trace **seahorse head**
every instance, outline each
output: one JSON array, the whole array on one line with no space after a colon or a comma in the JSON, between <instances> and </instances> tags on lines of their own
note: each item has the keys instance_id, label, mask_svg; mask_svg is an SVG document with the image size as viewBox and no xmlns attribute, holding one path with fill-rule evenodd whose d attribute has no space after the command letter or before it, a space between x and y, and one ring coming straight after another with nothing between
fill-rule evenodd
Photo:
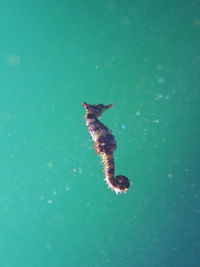
<instances>
[{"instance_id":1,"label":"seahorse head","mask_svg":"<svg viewBox=\"0 0 200 267\"><path fill-rule=\"evenodd\" d=\"M94 114L96 118L99 118L104 111L112 107L114 105L112 104L106 105L100 104L94 105L88 104L84 102L82 105L86 110L87 114L88 113Z\"/></svg>"}]
</instances>

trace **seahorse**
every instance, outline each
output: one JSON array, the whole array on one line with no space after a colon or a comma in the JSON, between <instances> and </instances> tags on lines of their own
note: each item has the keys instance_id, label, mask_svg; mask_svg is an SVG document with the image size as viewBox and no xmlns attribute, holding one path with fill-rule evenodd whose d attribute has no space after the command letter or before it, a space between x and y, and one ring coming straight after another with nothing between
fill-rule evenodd
<instances>
[{"instance_id":1,"label":"seahorse","mask_svg":"<svg viewBox=\"0 0 200 267\"><path fill-rule=\"evenodd\" d=\"M115 139L110 129L107 128L103 123L99 121L99 119L103 112L114 106L112 104L106 105L100 104L94 105L88 104L84 102L82 105L85 108L86 112L85 118L86 122L86 126L87 126L90 134L94 142L94 147L97 154L101 157L104 169L105 177L105 181L110 189L116 193L116 194L126 192L130 186L130 182L128 178L123 175L119 175L115 177L114 172L115 174L115 169L114 158L113 154L117 147Z\"/></svg>"}]
</instances>

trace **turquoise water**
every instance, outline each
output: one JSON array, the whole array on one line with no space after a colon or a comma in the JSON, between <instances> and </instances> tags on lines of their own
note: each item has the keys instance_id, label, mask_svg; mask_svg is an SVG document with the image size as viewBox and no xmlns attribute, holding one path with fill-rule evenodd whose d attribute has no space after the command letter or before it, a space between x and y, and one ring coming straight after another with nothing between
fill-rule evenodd
<instances>
[{"instance_id":1,"label":"turquoise water","mask_svg":"<svg viewBox=\"0 0 200 267\"><path fill-rule=\"evenodd\" d=\"M0 84L0 189L0 267L63 267L67 266L108 267L128 266L143 267L179 267L200 266L200 234L199 223L200 217L199 170L199 109L200 59L199 55L200 39L200 28L199 1L87 1L12 1L1 2L0 15ZM84 109L80 106L83 101L93 104L101 103L106 104L114 103L114 107L105 113L101 120L112 130L119 146L115 154L116 174L128 175L132 184L127 194L117 195L108 190L103 180L102 166L93 149L93 145L84 121Z\"/></svg>"}]
</instances>

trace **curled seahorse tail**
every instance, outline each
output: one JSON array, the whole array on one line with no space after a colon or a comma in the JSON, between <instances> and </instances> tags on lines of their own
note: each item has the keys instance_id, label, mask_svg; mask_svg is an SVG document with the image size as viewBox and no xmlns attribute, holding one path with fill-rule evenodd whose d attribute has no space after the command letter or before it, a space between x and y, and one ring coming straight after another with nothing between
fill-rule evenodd
<instances>
[{"instance_id":1,"label":"curled seahorse tail","mask_svg":"<svg viewBox=\"0 0 200 267\"><path fill-rule=\"evenodd\" d=\"M126 176L122 175L119 175L115 177L115 181L116 179L118 183L118 185L120 188L120 189L124 191L124 190L127 191L130 186L130 182L128 178Z\"/></svg>"},{"instance_id":2,"label":"curled seahorse tail","mask_svg":"<svg viewBox=\"0 0 200 267\"><path fill-rule=\"evenodd\" d=\"M112 153L108 154L107 153L103 153L101 154L103 165L104 165L105 181L110 189L116 193L116 194L126 192L128 189L130 185L130 183L129 179L125 176L122 175L114 176L114 158Z\"/></svg>"}]
</instances>

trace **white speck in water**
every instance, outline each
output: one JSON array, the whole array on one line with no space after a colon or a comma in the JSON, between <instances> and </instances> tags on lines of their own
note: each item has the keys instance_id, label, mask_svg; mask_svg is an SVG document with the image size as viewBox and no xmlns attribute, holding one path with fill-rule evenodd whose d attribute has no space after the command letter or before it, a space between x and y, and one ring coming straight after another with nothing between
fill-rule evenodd
<instances>
[{"instance_id":1,"label":"white speck in water","mask_svg":"<svg viewBox=\"0 0 200 267\"><path fill-rule=\"evenodd\" d=\"M160 64L158 64L157 67L158 70L162 70L163 68L164 67Z\"/></svg>"},{"instance_id":2,"label":"white speck in water","mask_svg":"<svg viewBox=\"0 0 200 267\"><path fill-rule=\"evenodd\" d=\"M52 247L49 243L46 247L46 249L50 250Z\"/></svg>"},{"instance_id":3,"label":"white speck in water","mask_svg":"<svg viewBox=\"0 0 200 267\"><path fill-rule=\"evenodd\" d=\"M15 54L11 54L10 56L9 54L7 61L8 65L13 66L11 67L16 67L21 63L21 59L19 55Z\"/></svg>"},{"instance_id":4,"label":"white speck in water","mask_svg":"<svg viewBox=\"0 0 200 267\"><path fill-rule=\"evenodd\" d=\"M106 69L112 69L113 65L111 62L105 62L104 67Z\"/></svg>"},{"instance_id":5,"label":"white speck in water","mask_svg":"<svg viewBox=\"0 0 200 267\"><path fill-rule=\"evenodd\" d=\"M159 100L163 98L163 94L160 93L155 96L155 100Z\"/></svg>"},{"instance_id":6,"label":"white speck in water","mask_svg":"<svg viewBox=\"0 0 200 267\"><path fill-rule=\"evenodd\" d=\"M116 3L114 1L110 1L110 0L106 2L105 7L107 11L114 11L116 8Z\"/></svg>"},{"instance_id":7,"label":"white speck in water","mask_svg":"<svg viewBox=\"0 0 200 267\"><path fill-rule=\"evenodd\" d=\"M126 129L126 124L122 124L121 127L121 129Z\"/></svg>"},{"instance_id":8,"label":"white speck in water","mask_svg":"<svg viewBox=\"0 0 200 267\"><path fill-rule=\"evenodd\" d=\"M131 20L128 16L124 16L126 17L122 17L120 20L120 24L123 26L126 26L130 24L131 24Z\"/></svg>"},{"instance_id":9,"label":"white speck in water","mask_svg":"<svg viewBox=\"0 0 200 267\"><path fill-rule=\"evenodd\" d=\"M140 111L138 109L135 114L135 116L139 116L140 115Z\"/></svg>"},{"instance_id":10,"label":"white speck in water","mask_svg":"<svg viewBox=\"0 0 200 267\"><path fill-rule=\"evenodd\" d=\"M91 207L91 204L90 203L86 203L86 207L89 208Z\"/></svg>"},{"instance_id":11,"label":"white speck in water","mask_svg":"<svg viewBox=\"0 0 200 267\"><path fill-rule=\"evenodd\" d=\"M165 81L166 80L162 77L159 77L157 81L159 84L163 84Z\"/></svg>"},{"instance_id":12,"label":"white speck in water","mask_svg":"<svg viewBox=\"0 0 200 267\"><path fill-rule=\"evenodd\" d=\"M168 176L168 178L172 178L172 174L170 173L166 176Z\"/></svg>"},{"instance_id":13,"label":"white speck in water","mask_svg":"<svg viewBox=\"0 0 200 267\"><path fill-rule=\"evenodd\" d=\"M55 191L51 192L54 194L52 195L57 195L57 192Z\"/></svg>"},{"instance_id":14,"label":"white speck in water","mask_svg":"<svg viewBox=\"0 0 200 267\"><path fill-rule=\"evenodd\" d=\"M82 168L80 167L78 167L78 171L81 175L82 172Z\"/></svg>"},{"instance_id":15,"label":"white speck in water","mask_svg":"<svg viewBox=\"0 0 200 267\"><path fill-rule=\"evenodd\" d=\"M40 200L44 200L44 196L40 196Z\"/></svg>"},{"instance_id":16,"label":"white speck in water","mask_svg":"<svg viewBox=\"0 0 200 267\"><path fill-rule=\"evenodd\" d=\"M50 105L52 106L50 106L52 110L54 110L56 106L55 106L54 102L53 104Z\"/></svg>"},{"instance_id":17,"label":"white speck in water","mask_svg":"<svg viewBox=\"0 0 200 267\"><path fill-rule=\"evenodd\" d=\"M48 162L47 164L48 168L50 168L54 165L53 164L52 162Z\"/></svg>"},{"instance_id":18,"label":"white speck in water","mask_svg":"<svg viewBox=\"0 0 200 267\"><path fill-rule=\"evenodd\" d=\"M67 185L65 188L66 191L69 191L70 189L69 185L68 187Z\"/></svg>"},{"instance_id":19,"label":"white speck in water","mask_svg":"<svg viewBox=\"0 0 200 267\"><path fill-rule=\"evenodd\" d=\"M197 17L194 21L194 26L199 27L200 27L200 19L198 18Z\"/></svg>"},{"instance_id":20,"label":"white speck in water","mask_svg":"<svg viewBox=\"0 0 200 267\"><path fill-rule=\"evenodd\" d=\"M169 100L170 97L167 95L167 97L166 95L164 99L166 100Z\"/></svg>"},{"instance_id":21,"label":"white speck in water","mask_svg":"<svg viewBox=\"0 0 200 267\"><path fill-rule=\"evenodd\" d=\"M154 120L152 122L156 124L160 123L159 122L159 119Z\"/></svg>"},{"instance_id":22,"label":"white speck in water","mask_svg":"<svg viewBox=\"0 0 200 267\"><path fill-rule=\"evenodd\" d=\"M51 200L46 201L49 203L47 204L52 204L53 201Z\"/></svg>"}]
</instances>

